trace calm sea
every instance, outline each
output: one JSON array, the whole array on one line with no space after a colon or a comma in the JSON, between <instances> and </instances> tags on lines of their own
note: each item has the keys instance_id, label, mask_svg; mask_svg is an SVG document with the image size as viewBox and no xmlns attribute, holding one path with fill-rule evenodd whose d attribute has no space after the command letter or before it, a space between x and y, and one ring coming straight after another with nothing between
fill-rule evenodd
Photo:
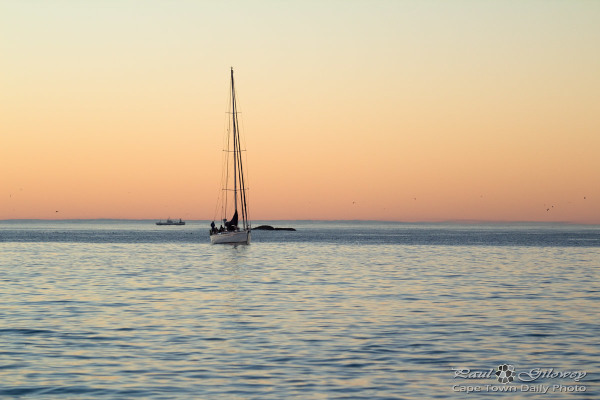
<instances>
[{"instance_id":1,"label":"calm sea","mask_svg":"<svg viewBox=\"0 0 600 400\"><path fill-rule=\"evenodd\" d=\"M294 228L298 231L254 231L251 246L209 245L208 222L192 222L182 227L157 227L153 221L110 221L0 221L0 396L19 398L127 399L452 399L456 398L557 399L600 399L600 226L533 224L482 225L280 221L269 224ZM495 373L500 365L507 365L500 375L514 381L502 384Z\"/></svg>"}]
</instances>

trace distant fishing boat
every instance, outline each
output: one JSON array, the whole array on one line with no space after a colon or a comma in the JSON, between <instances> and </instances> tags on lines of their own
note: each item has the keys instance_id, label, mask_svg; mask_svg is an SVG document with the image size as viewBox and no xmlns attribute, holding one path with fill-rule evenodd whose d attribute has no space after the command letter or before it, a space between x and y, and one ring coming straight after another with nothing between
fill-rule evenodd
<instances>
[{"instance_id":1,"label":"distant fishing boat","mask_svg":"<svg viewBox=\"0 0 600 400\"><path fill-rule=\"evenodd\" d=\"M177 220L173 220L169 218L165 221L159 220L161 221L156 222L156 225L184 225L186 224L184 220L183 222L182 219Z\"/></svg>"},{"instance_id":2,"label":"distant fishing boat","mask_svg":"<svg viewBox=\"0 0 600 400\"><path fill-rule=\"evenodd\" d=\"M248 218L246 190L247 190L242 160L242 147L240 141L240 137L234 80L233 69L231 67L231 88L230 117L226 143L224 169L222 177L221 206L221 219L224 223L217 229L213 220L211 224L210 239L212 244L249 244L251 237L251 227ZM228 221L226 216L233 212L232 218Z\"/></svg>"}]
</instances>

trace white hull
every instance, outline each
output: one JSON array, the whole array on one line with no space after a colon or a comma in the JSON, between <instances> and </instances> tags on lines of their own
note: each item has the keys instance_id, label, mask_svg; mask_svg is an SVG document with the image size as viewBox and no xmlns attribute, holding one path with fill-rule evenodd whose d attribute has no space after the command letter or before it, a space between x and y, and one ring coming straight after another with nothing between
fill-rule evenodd
<instances>
[{"instance_id":1,"label":"white hull","mask_svg":"<svg viewBox=\"0 0 600 400\"><path fill-rule=\"evenodd\" d=\"M251 236L251 231L237 231L235 232L227 232L212 234L210 237L212 244L250 244Z\"/></svg>"}]
</instances>

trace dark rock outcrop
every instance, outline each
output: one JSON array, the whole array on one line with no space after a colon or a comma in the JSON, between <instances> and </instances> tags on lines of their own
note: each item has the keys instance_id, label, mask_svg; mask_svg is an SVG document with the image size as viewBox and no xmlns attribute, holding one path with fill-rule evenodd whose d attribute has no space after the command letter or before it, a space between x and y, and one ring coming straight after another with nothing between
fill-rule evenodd
<instances>
[{"instance_id":1,"label":"dark rock outcrop","mask_svg":"<svg viewBox=\"0 0 600 400\"><path fill-rule=\"evenodd\" d=\"M296 231L296 229L294 228L276 228L272 226L268 225L261 225L259 226L251 229L254 230L266 230L271 231L275 230L284 231Z\"/></svg>"}]
</instances>

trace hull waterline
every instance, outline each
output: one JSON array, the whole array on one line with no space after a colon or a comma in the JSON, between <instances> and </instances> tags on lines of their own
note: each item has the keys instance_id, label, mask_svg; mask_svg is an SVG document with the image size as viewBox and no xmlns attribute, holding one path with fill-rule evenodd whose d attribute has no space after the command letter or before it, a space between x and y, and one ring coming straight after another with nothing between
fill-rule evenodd
<instances>
[{"instance_id":1,"label":"hull waterline","mask_svg":"<svg viewBox=\"0 0 600 400\"><path fill-rule=\"evenodd\" d=\"M238 231L236 232L226 232L214 234L210 236L211 242L213 244L250 244L251 238L251 231Z\"/></svg>"}]
</instances>

